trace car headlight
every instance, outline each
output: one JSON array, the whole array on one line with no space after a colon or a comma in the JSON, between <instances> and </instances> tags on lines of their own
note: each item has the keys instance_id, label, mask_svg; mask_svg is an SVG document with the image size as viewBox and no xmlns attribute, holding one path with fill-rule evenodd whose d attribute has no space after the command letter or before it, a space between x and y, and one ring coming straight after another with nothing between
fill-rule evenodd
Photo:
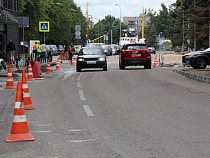
<instances>
[{"instance_id":1,"label":"car headlight","mask_svg":"<svg viewBox=\"0 0 210 158\"><path fill-rule=\"evenodd\" d=\"M79 58L78 61L84 61L84 58Z\"/></svg>"},{"instance_id":2,"label":"car headlight","mask_svg":"<svg viewBox=\"0 0 210 158\"><path fill-rule=\"evenodd\" d=\"M100 58L97 60L101 61L105 61L105 58Z\"/></svg>"},{"instance_id":3,"label":"car headlight","mask_svg":"<svg viewBox=\"0 0 210 158\"><path fill-rule=\"evenodd\" d=\"M191 58L189 59L194 58L196 57L193 55L188 55L190 56L186 56L186 58Z\"/></svg>"}]
</instances>

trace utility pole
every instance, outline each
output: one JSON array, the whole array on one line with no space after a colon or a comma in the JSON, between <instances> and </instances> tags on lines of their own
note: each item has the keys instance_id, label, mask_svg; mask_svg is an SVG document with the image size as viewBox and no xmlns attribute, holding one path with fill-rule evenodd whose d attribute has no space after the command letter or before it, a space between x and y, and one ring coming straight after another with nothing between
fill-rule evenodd
<instances>
[{"instance_id":1,"label":"utility pole","mask_svg":"<svg viewBox=\"0 0 210 158\"><path fill-rule=\"evenodd\" d=\"M210 47L210 19L209 21L209 49ZM209 18L210 16L210 3L209 5Z\"/></svg>"},{"instance_id":2,"label":"utility pole","mask_svg":"<svg viewBox=\"0 0 210 158\"><path fill-rule=\"evenodd\" d=\"M144 24L145 26L144 21L144 9L143 7L142 16L142 38L144 38Z\"/></svg>"}]
</instances>

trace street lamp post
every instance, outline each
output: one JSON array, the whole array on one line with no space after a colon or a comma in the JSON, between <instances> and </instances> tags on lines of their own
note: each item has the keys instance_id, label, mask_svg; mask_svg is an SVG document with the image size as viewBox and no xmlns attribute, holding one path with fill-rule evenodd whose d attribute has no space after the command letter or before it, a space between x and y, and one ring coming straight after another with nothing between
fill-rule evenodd
<instances>
[{"instance_id":1,"label":"street lamp post","mask_svg":"<svg viewBox=\"0 0 210 158\"><path fill-rule=\"evenodd\" d=\"M120 39L121 37L121 11L122 9L120 5L116 4L116 6L119 6L120 10Z\"/></svg>"}]
</instances>

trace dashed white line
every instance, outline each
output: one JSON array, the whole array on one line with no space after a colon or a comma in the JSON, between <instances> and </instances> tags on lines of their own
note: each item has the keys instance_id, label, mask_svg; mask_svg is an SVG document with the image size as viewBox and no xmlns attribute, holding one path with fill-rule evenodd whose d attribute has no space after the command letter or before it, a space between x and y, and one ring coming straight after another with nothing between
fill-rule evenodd
<instances>
[{"instance_id":1,"label":"dashed white line","mask_svg":"<svg viewBox=\"0 0 210 158\"><path fill-rule=\"evenodd\" d=\"M77 85L80 89L82 87L80 82L77 82Z\"/></svg>"},{"instance_id":2,"label":"dashed white line","mask_svg":"<svg viewBox=\"0 0 210 158\"><path fill-rule=\"evenodd\" d=\"M88 116L94 116L94 115L91 110L89 106L87 105L83 105L85 111Z\"/></svg>"},{"instance_id":3,"label":"dashed white line","mask_svg":"<svg viewBox=\"0 0 210 158\"><path fill-rule=\"evenodd\" d=\"M84 95L83 90L79 90L79 95L81 100L86 100Z\"/></svg>"}]
</instances>

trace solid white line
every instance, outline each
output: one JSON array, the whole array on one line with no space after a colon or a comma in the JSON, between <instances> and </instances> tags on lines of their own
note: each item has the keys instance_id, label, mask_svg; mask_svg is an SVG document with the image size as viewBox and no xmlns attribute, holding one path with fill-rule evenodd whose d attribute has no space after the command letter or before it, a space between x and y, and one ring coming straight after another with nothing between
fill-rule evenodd
<instances>
[{"instance_id":1,"label":"solid white line","mask_svg":"<svg viewBox=\"0 0 210 158\"><path fill-rule=\"evenodd\" d=\"M77 82L77 85L80 89L82 87L80 82Z\"/></svg>"},{"instance_id":2,"label":"solid white line","mask_svg":"<svg viewBox=\"0 0 210 158\"><path fill-rule=\"evenodd\" d=\"M81 100L86 100L84 95L83 90L79 90L79 95Z\"/></svg>"},{"instance_id":3,"label":"solid white line","mask_svg":"<svg viewBox=\"0 0 210 158\"><path fill-rule=\"evenodd\" d=\"M89 106L87 105L83 105L85 111L88 116L94 116L94 115L91 110Z\"/></svg>"}]
</instances>

